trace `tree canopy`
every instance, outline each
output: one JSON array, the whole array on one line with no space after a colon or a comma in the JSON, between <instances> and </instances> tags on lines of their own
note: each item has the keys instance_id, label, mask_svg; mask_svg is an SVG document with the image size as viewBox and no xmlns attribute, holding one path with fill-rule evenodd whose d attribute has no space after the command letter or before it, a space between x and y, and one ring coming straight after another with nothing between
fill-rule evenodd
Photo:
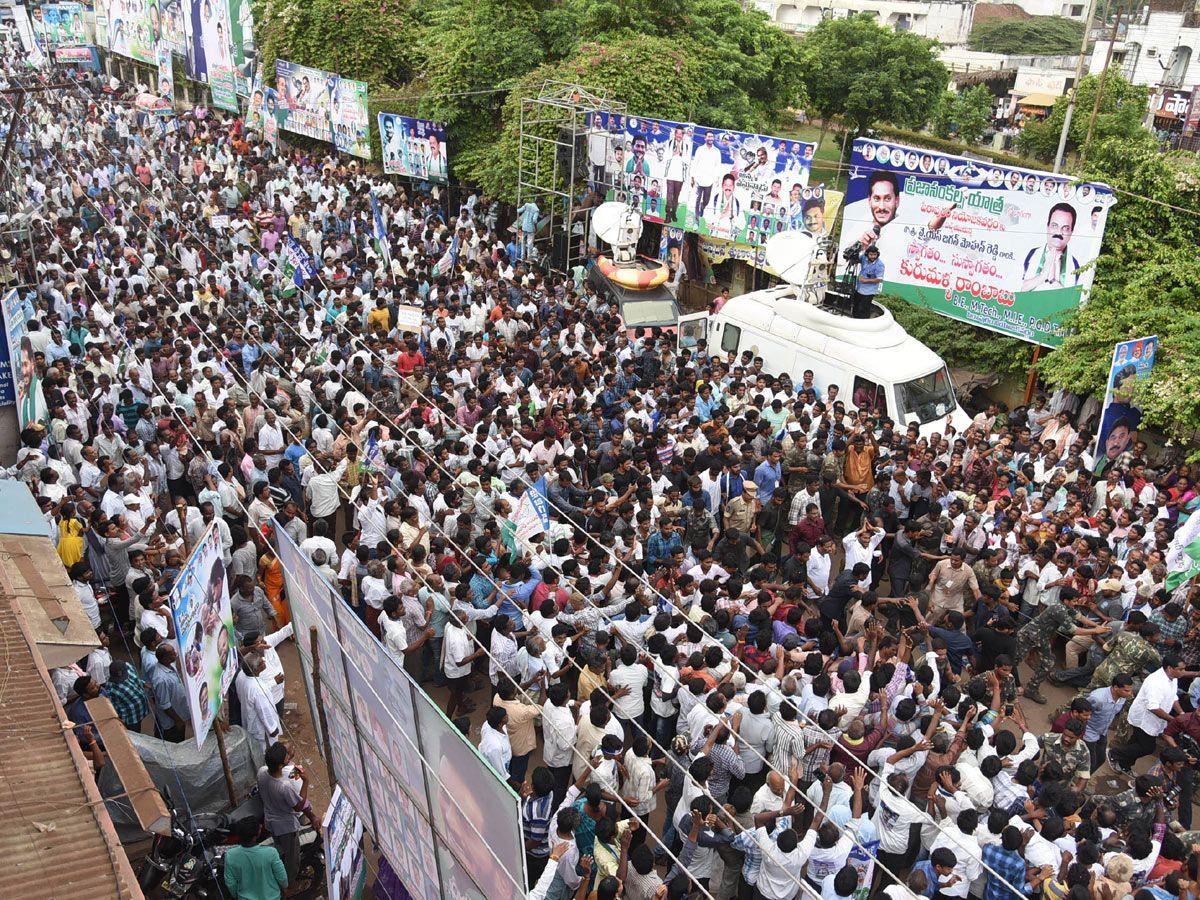
<instances>
[{"instance_id":1,"label":"tree canopy","mask_svg":"<svg viewBox=\"0 0 1200 900\"><path fill-rule=\"evenodd\" d=\"M1115 71L1110 70L1103 90L1093 133L1093 145L1109 140L1124 141L1129 147L1154 145L1154 137L1142 126L1147 113L1148 88L1130 83ZM1053 160L1066 114L1069 98L1060 96L1047 119L1040 122L1028 122L1017 139L1019 151L1047 162ZM1068 134L1068 152L1078 152L1085 140L1092 108L1096 98L1100 76L1088 75L1082 79L1076 92L1076 107Z\"/></svg>"},{"instance_id":2,"label":"tree canopy","mask_svg":"<svg viewBox=\"0 0 1200 900\"><path fill-rule=\"evenodd\" d=\"M992 94L984 84L976 85L961 93L945 92L934 112L933 125L935 133L942 138L956 137L968 145L980 139L990 123L993 100Z\"/></svg>"},{"instance_id":3,"label":"tree canopy","mask_svg":"<svg viewBox=\"0 0 1200 900\"><path fill-rule=\"evenodd\" d=\"M946 89L950 74L934 53L935 43L910 32L898 32L880 25L869 14L858 14L846 18L825 20L806 34L801 45L801 76L808 93L808 107L826 121L833 117L842 117L860 134L877 122L887 122L901 126L920 127L929 121Z\"/></svg>"},{"instance_id":4,"label":"tree canopy","mask_svg":"<svg viewBox=\"0 0 1200 900\"><path fill-rule=\"evenodd\" d=\"M1035 16L1028 19L987 20L974 23L968 41L971 50L1001 54L1040 55L1077 54L1080 48L1084 29L1083 23L1068 18L1053 16Z\"/></svg>"}]
</instances>

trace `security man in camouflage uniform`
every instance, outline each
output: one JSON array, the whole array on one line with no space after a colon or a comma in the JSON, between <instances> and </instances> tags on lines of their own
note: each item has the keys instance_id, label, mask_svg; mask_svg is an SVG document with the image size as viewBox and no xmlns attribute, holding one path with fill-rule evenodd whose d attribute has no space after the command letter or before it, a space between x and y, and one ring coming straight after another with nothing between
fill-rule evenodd
<instances>
[{"instance_id":1,"label":"security man in camouflage uniform","mask_svg":"<svg viewBox=\"0 0 1200 900\"><path fill-rule=\"evenodd\" d=\"M1147 621L1142 613L1132 612L1124 630L1115 635L1104 648L1108 655L1096 669L1090 682L1080 693L1085 696L1093 690L1110 685L1114 676L1122 672L1137 680L1146 673L1155 670L1161 665L1161 656L1151 643L1160 632L1158 625Z\"/></svg>"},{"instance_id":2,"label":"security man in camouflage uniform","mask_svg":"<svg viewBox=\"0 0 1200 900\"><path fill-rule=\"evenodd\" d=\"M1035 703L1043 704L1047 702L1037 689L1045 679L1053 666L1053 653L1051 642L1056 633L1070 638L1079 631L1078 624L1087 625L1087 630L1081 633L1102 633L1107 630L1091 620L1080 615L1063 601L1074 600L1077 594L1071 587L1064 587L1060 594L1060 600L1044 605L1036 616L1017 631L1016 663L1024 662L1032 651L1037 653L1036 663L1031 664L1033 671L1032 677L1024 686L1023 696Z\"/></svg>"},{"instance_id":3,"label":"security man in camouflage uniform","mask_svg":"<svg viewBox=\"0 0 1200 900\"><path fill-rule=\"evenodd\" d=\"M1083 723L1076 719L1067 719L1060 734L1045 734L1042 738L1042 765L1056 763L1075 790L1081 791L1090 777L1090 755L1082 737L1085 729Z\"/></svg>"}]
</instances>

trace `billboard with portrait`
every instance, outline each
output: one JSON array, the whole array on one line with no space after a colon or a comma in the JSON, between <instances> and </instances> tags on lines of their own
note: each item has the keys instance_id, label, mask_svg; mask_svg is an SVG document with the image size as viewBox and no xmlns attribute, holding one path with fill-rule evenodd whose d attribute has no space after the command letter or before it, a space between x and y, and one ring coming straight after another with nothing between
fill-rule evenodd
<instances>
[{"instance_id":1,"label":"billboard with portrait","mask_svg":"<svg viewBox=\"0 0 1200 900\"><path fill-rule=\"evenodd\" d=\"M1149 377L1157 354L1158 336L1150 336L1115 344L1096 444L1096 473L1101 474L1119 457L1133 447L1142 418L1142 410L1136 405L1135 384Z\"/></svg>"},{"instance_id":2,"label":"billboard with portrait","mask_svg":"<svg viewBox=\"0 0 1200 900\"><path fill-rule=\"evenodd\" d=\"M187 52L187 36L184 19L183 0L148 0L148 13L152 37L159 51L165 44L171 52L186 56Z\"/></svg>"},{"instance_id":3,"label":"billboard with portrait","mask_svg":"<svg viewBox=\"0 0 1200 900\"><path fill-rule=\"evenodd\" d=\"M108 48L111 52L131 58L149 65L156 65L157 61L153 34L147 0L107 0L107 16Z\"/></svg>"},{"instance_id":4,"label":"billboard with portrait","mask_svg":"<svg viewBox=\"0 0 1200 900\"><path fill-rule=\"evenodd\" d=\"M1067 176L1010 167L880 141L856 139L853 149L840 242L842 255L877 245L884 268L882 291L945 316L1045 346L1059 346L1065 335L1064 319L1087 297L1114 195L1107 185L1080 182Z\"/></svg>"},{"instance_id":5,"label":"billboard with portrait","mask_svg":"<svg viewBox=\"0 0 1200 900\"><path fill-rule=\"evenodd\" d=\"M815 145L778 137L598 111L589 116L587 136L588 178L592 187L603 191L608 199L629 203L639 209L645 219L702 235L760 247L775 233L804 228L804 190L808 185Z\"/></svg>"},{"instance_id":6,"label":"billboard with portrait","mask_svg":"<svg viewBox=\"0 0 1200 900\"><path fill-rule=\"evenodd\" d=\"M366 861L362 845L363 823L341 790L336 786L322 822L326 864L326 888L328 900L358 900L362 897L366 882Z\"/></svg>"},{"instance_id":7,"label":"billboard with portrait","mask_svg":"<svg viewBox=\"0 0 1200 900\"><path fill-rule=\"evenodd\" d=\"M232 45L233 62L238 94L246 97L253 80L258 60L255 35L254 19L250 0L228 0L228 16Z\"/></svg>"},{"instance_id":8,"label":"billboard with portrait","mask_svg":"<svg viewBox=\"0 0 1200 900\"><path fill-rule=\"evenodd\" d=\"M158 67L157 91L158 96L174 104L174 85L173 52L167 42L160 42L157 47Z\"/></svg>"},{"instance_id":9,"label":"billboard with portrait","mask_svg":"<svg viewBox=\"0 0 1200 900\"><path fill-rule=\"evenodd\" d=\"M81 46L90 43L85 27L83 5L77 2L44 4L32 10L31 16L34 32L47 50L57 47Z\"/></svg>"},{"instance_id":10,"label":"billboard with portrait","mask_svg":"<svg viewBox=\"0 0 1200 900\"><path fill-rule=\"evenodd\" d=\"M280 128L315 139L332 142L339 151L363 158L370 158L370 145L367 112L367 84L342 78L336 74L299 65L277 58L276 63L275 93L276 115Z\"/></svg>"},{"instance_id":11,"label":"billboard with portrait","mask_svg":"<svg viewBox=\"0 0 1200 900\"><path fill-rule=\"evenodd\" d=\"M186 11L188 19L187 64L188 78L209 85L214 106L234 112L238 111L232 40L228 9L225 0L186 0Z\"/></svg>"},{"instance_id":12,"label":"billboard with portrait","mask_svg":"<svg viewBox=\"0 0 1200 900\"><path fill-rule=\"evenodd\" d=\"M444 184L448 182L447 148L444 126L431 121L381 112L378 116L384 170L386 174L394 174Z\"/></svg>"},{"instance_id":13,"label":"billboard with portrait","mask_svg":"<svg viewBox=\"0 0 1200 900\"><path fill-rule=\"evenodd\" d=\"M443 884L472 883L489 900L508 900L525 896L523 840L520 823L519 799L499 773L495 771L430 698L422 693L415 698L423 751L427 764L427 781L434 828L440 840L453 855L441 865Z\"/></svg>"},{"instance_id":14,"label":"billboard with portrait","mask_svg":"<svg viewBox=\"0 0 1200 900\"><path fill-rule=\"evenodd\" d=\"M169 598L179 649L180 672L187 696L197 746L202 746L236 675L238 662L226 568L222 556L219 530L211 525L194 547L191 555L178 576Z\"/></svg>"},{"instance_id":15,"label":"billboard with portrait","mask_svg":"<svg viewBox=\"0 0 1200 900\"><path fill-rule=\"evenodd\" d=\"M47 421L47 408L40 374L36 363L34 346L28 335L28 322L35 318L36 314L31 297L24 297L14 288L4 294L2 304L4 324L11 376L11 395L17 404L18 424L22 430L35 423Z\"/></svg>"}]
</instances>

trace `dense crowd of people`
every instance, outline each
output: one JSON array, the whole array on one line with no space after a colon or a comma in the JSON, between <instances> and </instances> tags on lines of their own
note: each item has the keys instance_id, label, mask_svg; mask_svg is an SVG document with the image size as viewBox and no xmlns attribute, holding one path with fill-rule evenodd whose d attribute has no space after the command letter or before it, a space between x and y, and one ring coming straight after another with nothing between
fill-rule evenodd
<instances>
[{"instance_id":1,"label":"dense crowd of people","mask_svg":"<svg viewBox=\"0 0 1200 900\"><path fill-rule=\"evenodd\" d=\"M677 347L673 333L628 333L615 302L578 275L557 275L518 238L502 205L468 192L462 205L324 150L271 145L236 116L188 113L171 132L137 111L127 88L86 77L73 88L30 95L15 116L14 175L38 214L10 269L38 310L28 332L32 381L44 398L44 423L25 428L13 470L39 501L63 562L104 646L54 677L84 747L100 765L104 753L81 701L104 692L127 725L179 742L190 732L167 596L190 547L211 527L220 529L243 665L231 697L235 717L267 756L262 792L280 805L279 835L294 834L307 789L282 779L284 671L276 647L290 635L283 573L271 544L280 529L295 541L520 794L531 897L596 898L859 896L864 871L886 897L1193 898L1200 889L1200 851L1190 830L1200 735L1196 585L1166 589L1168 544L1200 504L1194 468L1160 461L1143 441L1098 473L1089 431L1075 429L1079 399L1060 393L1005 416L991 406L960 431L947 422L925 437L804 373L767 372L753 354ZM1041 735L1026 722L1047 680L1078 688ZM543 483L550 525L516 528L523 493ZM294 240L319 271L297 287L285 248ZM376 203L388 240L376 239Z\"/></svg>"}]
</instances>

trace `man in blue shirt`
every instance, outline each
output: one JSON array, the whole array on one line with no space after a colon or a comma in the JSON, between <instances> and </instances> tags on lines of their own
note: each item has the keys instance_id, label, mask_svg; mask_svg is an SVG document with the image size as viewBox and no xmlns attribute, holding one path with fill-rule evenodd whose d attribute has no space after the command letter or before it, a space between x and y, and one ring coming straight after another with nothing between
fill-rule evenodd
<instances>
[{"instance_id":1,"label":"man in blue shirt","mask_svg":"<svg viewBox=\"0 0 1200 900\"><path fill-rule=\"evenodd\" d=\"M852 317L857 318L870 318L872 300L881 290L885 269L877 247L872 245L865 251L852 297Z\"/></svg>"}]
</instances>

